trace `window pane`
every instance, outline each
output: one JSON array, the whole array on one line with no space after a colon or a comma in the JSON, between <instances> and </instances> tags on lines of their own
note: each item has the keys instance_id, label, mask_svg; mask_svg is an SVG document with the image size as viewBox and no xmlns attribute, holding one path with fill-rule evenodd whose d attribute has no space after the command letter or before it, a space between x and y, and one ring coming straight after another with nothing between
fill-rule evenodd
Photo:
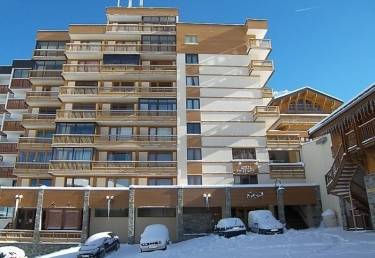
<instances>
[{"instance_id":1,"label":"window pane","mask_svg":"<svg viewBox=\"0 0 375 258\"><path fill-rule=\"evenodd\" d=\"M186 54L185 57L186 64L197 64L199 63L198 58L198 54Z\"/></svg>"},{"instance_id":2,"label":"window pane","mask_svg":"<svg viewBox=\"0 0 375 258\"><path fill-rule=\"evenodd\" d=\"M137 211L138 217L175 217L176 215L176 209L174 208L138 208Z\"/></svg>"},{"instance_id":3,"label":"window pane","mask_svg":"<svg viewBox=\"0 0 375 258\"><path fill-rule=\"evenodd\" d=\"M202 159L201 154L201 149L199 148L188 148L187 151L187 160L200 160Z\"/></svg>"},{"instance_id":4,"label":"window pane","mask_svg":"<svg viewBox=\"0 0 375 258\"><path fill-rule=\"evenodd\" d=\"M232 149L232 158L235 159L256 159L256 153L255 148L235 148L237 149Z\"/></svg>"},{"instance_id":5,"label":"window pane","mask_svg":"<svg viewBox=\"0 0 375 258\"><path fill-rule=\"evenodd\" d=\"M188 175L188 185L202 185L202 176L194 175Z\"/></svg>"},{"instance_id":6,"label":"window pane","mask_svg":"<svg viewBox=\"0 0 375 258\"><path fill-rule=\"evenodd\" d=\"M200 134L201 132L201 127L200 123L187 123L187 134Z\"/></svg>"},{"instance_id":7,"label":"window pane","mask_svg":"<svg viewBox=\"0 0 375 258\"><path fill-rule=\"evenodd\" d=\"M152 179L148 179L148 185L171 185L173 184L173 180L171 179L154 179L150 178Z\"/></svg>"},{"instance_id":8,"label":"window pane","mask_svg":"<svg viewBox=\"0 0 375 258\"><path fill-rule=\"evenodd\" d=\"M117 179L116 181L116 185L114 186L119 187L129 187L130 183L130 180L128 179Z\"/></svg>"},{"instance_id":9,"label":"window pane","mask_svg":"<svg viewBox=\"0 0 375 258\"><path fill-rule=\"evenodd\" d=\"M198 86L199 84L199 77L197 76L187 76L186 79L186 85L189 86Z\"/></svg>"}]
</instances>

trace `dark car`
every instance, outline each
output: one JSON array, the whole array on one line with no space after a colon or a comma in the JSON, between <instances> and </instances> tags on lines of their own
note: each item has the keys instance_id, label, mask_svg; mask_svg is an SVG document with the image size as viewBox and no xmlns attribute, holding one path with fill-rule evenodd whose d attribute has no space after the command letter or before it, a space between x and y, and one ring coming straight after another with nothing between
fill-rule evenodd
<instances>
[{"instance_id":1,"label":"dark car","mask_svg":"<svg viewBox=\"0 0 375 258\"><path fill-rule=\"evenodd\" d=\"M80 248L78 253L77 258L101 258L105 256L107 252L115 250L116 251L120 248L120 244L119 237L114 234L115 233L109 232L101 232L103 233L98 233L93 235L87 239L87 240Z\"/></svg>"},{"instance_id":2,"label":"dark car","mask_svg":"<svg viewBox=\"0 0 375 258\"><path fill-rule=\"evenodd\" d=\"M215 231L214 232L220 236L224 236L224 237L228 238L240 235L246 235L246 227L242 220L238 218L223 218L225 219L221 219L215 227Z\"/></svg>"}]
</instances>

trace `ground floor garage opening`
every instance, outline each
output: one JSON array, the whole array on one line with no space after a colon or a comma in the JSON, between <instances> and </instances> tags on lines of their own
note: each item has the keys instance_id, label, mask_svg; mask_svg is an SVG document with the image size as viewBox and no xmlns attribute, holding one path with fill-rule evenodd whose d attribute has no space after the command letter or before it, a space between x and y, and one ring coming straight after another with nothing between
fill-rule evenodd
<instances>
[{"instance_id":1,"label":"ground floor garage opening","mask_svg":"<svg viewBox=\"0 0 375 258\"><path fill-rule=\"evenodd\" d=\"M208 207L210 208L202 207L183 207L183 231L185 239L193 238L194 237L208 234L213 232L215 226L222 217L222 207Z\"/></svg>"}]
</instances>

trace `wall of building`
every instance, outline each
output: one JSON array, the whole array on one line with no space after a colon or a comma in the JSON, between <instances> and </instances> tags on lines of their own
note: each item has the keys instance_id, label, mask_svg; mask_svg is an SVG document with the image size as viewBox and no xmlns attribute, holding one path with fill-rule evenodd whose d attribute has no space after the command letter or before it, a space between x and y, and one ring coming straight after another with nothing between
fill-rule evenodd
<instances>
[{"instance_id":1,"label":"wall of building","mask_svg":"<svg viewBox=\"0 0 375 258\"><path fill-rule=\"evenodd\" d=\"M96 233L109 231L113 232L119 236L121 242L127 242L128 238L128 218L126 217L112 217L108 218L100 217L95 217L95 210L91 208L90 214L91 212L90 219L90 226L89 231L90 235L92 235Z\"/></svg>"},{"instance_id":2,"label":"wall of building","mask_svg":"<svg viewBox=\"0 0 375 258\"><path fill-rule=\"evenodd\" d=\"M340 211L339 198L333 195L329 195L326 188L325 175L331 167L334 161L332 156L331 149L332 143L330 135L325 135L326 141L320 140L319 139L303 144L301 154L302 160L305 164L306 182L309 183L315 183L320 185L320 192L322 204L322 210L324 211L328 209L335 211L340 225L342 225L341 210Z\"/></svg>"},{"instance_id":3,"label":"wall of building","mask_svg":"<svg viewBox=\"0 0 375 258\"><path fill-rule=\"evenodd\" d=\"M142 234L144 230L148 225L157 224L161 224L165 225L168 229L169 230L170 240L173 242L177 241L177 222L175 217L137 217L135 220L135 229L136 227L135 235L135 239L136 243L139 243L141 234Z\"/></svg>"}]
</instances>

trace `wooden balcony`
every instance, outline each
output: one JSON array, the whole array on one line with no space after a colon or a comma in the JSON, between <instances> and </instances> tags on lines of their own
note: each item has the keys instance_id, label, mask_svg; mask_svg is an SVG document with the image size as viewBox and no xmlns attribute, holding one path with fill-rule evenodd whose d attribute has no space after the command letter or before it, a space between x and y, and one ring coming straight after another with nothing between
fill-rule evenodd
<instances>
[{"instance_id":1,"label":"wooden balcony","mask_svg":"<svg viewBox=\"0 0 375 258\"><path fill-rule=\"evenodd\" d=\"M273 148L281 148L285 147L290 148L300 148L301 144L301 140L300 135L296 134L267 134L267 146Z\"/></svg>"},{"instance_id":2,"label":"wooden balcony","mask_svg":"<svg viewBox=\"0 0 375 258\"><path fill-rule=\"evenodd\" d=\"M0 177L3 178L14 178L15 176L13 174L14 165L13 163L1 162L0 163Z\"/></svg>"},{"instance_id":3,"label":"wooden balcony","mask_svg":"<svg viewBox=\"0 0 375 258\"><path fill-rule=\"evenodd\" d=\"M28 106L25 100L26 99L19 99L9 98L6 105L6 109L9 110L24 110L28 109Z\"/></svg>"},{"instance_id":4,"label":"wooden balcony","mask_svg":"<svg viewBox=\"0 0 375 258\"><path fill-rule=\"evenodd\" d=\"M6 112L5 105L6 104L0 104L0 114L4 114Z\"/></svg>"},{"instance_id":5,"label":"wooden balcony","mask_svg":"<svg viewBox=\"0 0 375 258\"><path fill-rule=\"evenodd\" d=\"M164 35L167 34L176 34L176 26L175 24L169 25L155 25L149 24L151 25L135 24L109 24L105 27L107 32L116 33L120 33L133 34L131 33L140 34L159 34L159 33Z\"/></svg>"},{"instance_id":6,"label":"wooden balcony","mask_svg":"<svg viewBox=\"0 0 375 258\"><path fill-rule=\"evenodd\" d=\"M3 124L2 131L7 132L22 132L26 129L22 126L22 122L20 121L9 121L5 120Z\"/></svg>"},{"instance_id":7,"label":"wooden balcony","mask_svg":"<svg viewBox=\"0 0 375 258\"><path fill-rule=\"evenodd\" d=\"M49 169L49 173L56 175L72 175L70 174L86 176L91 175L103 175L130 176L140 176L140 172L142 176L176 176L177 172L177 161L59 161L53 160L50 164Z\"/></svg>"},{"instance_id":8,"label":"wooden balcony","mask_svg":"<svg viewBox=\"0 0 375 258\"><path fill-rule=\"evenodd\" d=\"M17 162L15 163L14 174L17 176L25 176L30 175L31 172L33 176L47 176L49 165L49 163L31 162Z\"/></svg>"},{"instance_id":9,"label":"wooden balcony","mask_svg":"<svg viewBox=\"0 0 375 258\"><path fill-rule=\"evenodd\" d=\"M249 71L250 75L254 72L263 72L261 71L271 72L274 70L273 61L269 60L252 60L249 66Z\"/></svg>"},{"instance_id":10,"label":"wooden balcony","mask_svg":"<svg viewBox=\"0 0 375 258\"><path fill-rule=\"evenodd\" d=\"M256 106L252 111L252 113L254 121L256 121L260 119L260 118L271 117L278 117L280 113L279 108L278 106Z\"/></svg>"},{"instance_id":11,"label":"wooden balcony","mask_svg":"<svg viewBox=\"0 0 375 258\"><path fill-rule=\"evenodd\" d=\"M54 106L58 107L61 105L59 100L58 97L59 92L43 91L31 91L26 93L26 102L29 106L36 107L43 107L47 106L50 107Z\"/></svg>"},{"instance_id":12,"label":"wooden balcony","mask_svg":"<svg viewBox=\"0 0 375 258\"><path fill-rule=\"evenodd\" d=\"M44 129L50 129L48 128L54 129L55 127L55 123L54 123L56 116L55 114L25 114L23 115L22 124L23 126L28 129L39 129L37 128Z\"/></svg>"},{"instance_id":13,"label":"wooden balcony","mask_svg":"<svg viewBox=\"0 0 375 258\"><path fill-rule=\"evenodd\" d=\"M19 143L18 148L21 149L29 149L27 150L33 149L37 149L46 150L51 148L51 144L52 140L51 138L30 137L19 137Z\"/></svg>"},{"instance_id":14,"label":"wooden balcony","mask_svg":"<svg viewBox=\"0 0 375 258\"><path fill-rule=\"evenodd\" d=\"M349 131L345 135L345 139L347 146L348 152L354 152L359 150L365 148L372 146L375 144L375 118L372 118L372 119L360 125L354 130Z\"/></svg>"},{"instance_id":15,"label":"wooden balcony","mask_svg":"<svg viewBox=\"0 0 375 258\"><path fill-rule=\"evenodd\" d=\"M32 87L32 85L29 79L12 79L10 87L10 89L31 89Z\"/></svg>"},{"instance_id":16,"label":"wooden balcony","mask_svg":"<svg viewBox=\"0 0 375 258\"><path fill-rule=\"evenodd\" d=\"M270 166L270 173L271 179L306 179L304 165L301 163L271 163Z\"/></svg>"},{"instance_id":17,"label":"wooden balcony","mask_svg":"<svg viewBox=\"0 0 375 258\"><path fill-rule=\"evenodd\" d=\"M9 90L8 87L8 85L0 85L0 94L7 94Z\"/></svg>"},{"instance_id":18,"label":"wooden balcony","mask_svg":"<svg viewBox=\"0 0 375 258\"><path fill-rule=\"evenodd\" d=\"M3 142L0 142L0 154L17 154L18 150L17 149L17 143L15 142L10 142L4 141L6 142L1 141Z\"/></svg>"},{"instance_id":19,"label":"wooden balcony","mask_svg":"<svg viewBox=\"0 0 375 258\"><path fill-rule=\"evenodd\" d=\"M49 230L40 230L40 241L48 243L77 243L81 241L81 231L69 231L61 230L57 231ZM3 241L29 242L33 242L33 237L34 231L32 230L5 229L4 229L0 230L0 240Z\"/></svg>"}]
</instances>

